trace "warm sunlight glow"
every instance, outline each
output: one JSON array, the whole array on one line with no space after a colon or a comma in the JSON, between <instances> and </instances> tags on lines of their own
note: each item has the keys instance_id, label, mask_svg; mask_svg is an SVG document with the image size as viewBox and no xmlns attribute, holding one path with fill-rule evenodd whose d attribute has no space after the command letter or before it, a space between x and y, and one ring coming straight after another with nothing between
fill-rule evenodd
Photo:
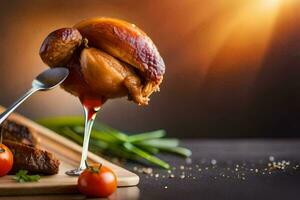
<instances>
[{"instance_id":1,"label":"warm sunlight glow","mask_svg":"<svg viewBox=\"0 0 300 200\"><path fill-rule=\"evenodd\" d=\"M265 9L276 9L278 6L280 2L279 0L261 0L262 5L264 8Z\"/></svg>"},{"instance_id":2,"label":"warm sunlight glow","mask_svg":"<svg viewBox=\"0 0 300 200\"><path fill-rule=\"evenodd\" d=\"M223 4L222 12L219 16L215 16L211 19L207 19L209 26L206 27L205 32L199 35L198 49L204 49L206 50L195 55L201 64L201 69L204 75L211 69L221 68L221 70L216 70L223 73L242 67L248 68L253 65L252 70L258 70L253 66L259 67L262 60L268 47L274 28L275 23L278 16L279 9L283 2L280 0L253 0L243 1L237 0L232 4ZM193 51L188 53L193 54Z\"/></svg>"}]
</instances>

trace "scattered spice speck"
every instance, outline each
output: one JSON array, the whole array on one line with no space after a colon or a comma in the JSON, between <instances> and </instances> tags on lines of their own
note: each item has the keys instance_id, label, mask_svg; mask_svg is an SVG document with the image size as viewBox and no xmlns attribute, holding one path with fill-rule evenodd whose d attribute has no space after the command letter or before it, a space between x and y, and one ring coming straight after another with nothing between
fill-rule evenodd
<instances>
[{"instance_id":1,"label":"scattered spice speck","mask_svg":"<svg viewBox=\"0 0 300 200\"><path fill-rule=\"evenodd\" d=\"M144 168L142 169L144 174L151 174L153 171L153 169L151 168Z\"/></svg>"},{"instance_id":2,"label":"scattered spice speck","mask_svg":"<svg viewBox=\"0 0 300 200\"><path fill-rule=\"evenodd\" d=\"M175 181L179 179L184 179L183 181L195 180L199 180L203 178L209 178L215 180L234 179L242 181L246 181L249 177L258 176L270 176L274 174L283 173L290 175L294 174L300 170L299 164L294 161L285 159L279 160L273 156L269 156L264 159L254 160L238 162L230 160L222 161L214 159L215 158L209 159L202 159L203 163L198 162L197 164L193 164L187 165L183 163L177 166L172 166L170 170L163 170L149 167L145 167L133 166L133 171L142 174L147 179L152 179L156 181L168 178L170 182L174 180Z\"/></svg>"},{"instance_id":3,"label":"scattered spice speck","mask_svg":"<svg viewBox=\"0 0 300 200\"><path fill-rule=\"evenodd\" d=\"M187 165L188 164L191 164L192 163L192 159L189 157L187 157L185 161Z\"/></svg>"},{"instance_id":4,"label":"scattered spice speck","mask_svg":"<svg viewBox=\"0 0 300 200\"><path fill-rule=\"evenodd\" d=\"M212 165L216 165L217 164L217 160L213 159L212 158L211 163Z\"/></svg>"}]
</instances>

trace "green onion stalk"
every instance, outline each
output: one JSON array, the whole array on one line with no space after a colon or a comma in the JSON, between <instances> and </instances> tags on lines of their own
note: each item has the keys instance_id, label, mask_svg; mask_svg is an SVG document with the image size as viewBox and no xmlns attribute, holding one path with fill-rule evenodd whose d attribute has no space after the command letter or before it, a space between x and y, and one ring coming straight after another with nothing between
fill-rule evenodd
<instances>
[{"instance_id":1,"label":"green onion stalk","mask_svg":"<svg viewBox=\"0 0 300 200\"><path fill-rule=\"evenodd\" d=\"M166 134L165 130L158 130L136 134L127 134L111 127L103 123L95 122L91 135L90 142L90 150L94 152L116 157L122 159L130 160L138 162L141 162L161 167L168 170L171 166L165 161L155 156L160 153L169 153L184 157L189 157L192 153L189 149L179 146L179 140L174 138L165 138ZM45 118L37 120L38 123L81 145L83 144L84 120L82 117L70 116L65 117L57 117Z\"/></svg>"}]
</instances>

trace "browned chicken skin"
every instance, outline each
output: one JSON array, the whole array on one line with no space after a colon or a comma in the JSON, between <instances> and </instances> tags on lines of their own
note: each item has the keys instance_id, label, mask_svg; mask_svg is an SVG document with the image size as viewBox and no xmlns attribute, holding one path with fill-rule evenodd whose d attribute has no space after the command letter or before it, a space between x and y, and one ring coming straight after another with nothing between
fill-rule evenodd
<instances>
[{"instance_id":1,"label":"browned chicken skin","mask_svg":"<svg viewBox=\"0 0 300 200\"><path fill-rule=\"evenodd\" d=\"M80 33L77 29L71 28L63 28L55 31L49 34L42 44L41 48L40 49L40 55L43 61L51 67L55 67L62 66L62 67L68 63L77 47L81 44L82 40L82 37Z\"/></svg>"},{"instance_id":2,"label":"browned chicken skin","mask_svg":"<svg viewBox=\"0 0 300 200\"><path fill-rule=\"evenodd\" d=\"M134 25L121 20L108 18L91 18L78 23L72 28L68 28L60 29L51 33L44 41L40 50L40 55L43 61L51 67L64 66L68 67L71 72L69 77L64 83L62 87L69 92L80 97L83 92L93 97L115 98L125 96L127 96L139 105L148 105L149 97L154 91L159 91L159 86L163 79L163 75L165 71L165 65L154 44L148 36Z\"/></svg>"}]
</instances>

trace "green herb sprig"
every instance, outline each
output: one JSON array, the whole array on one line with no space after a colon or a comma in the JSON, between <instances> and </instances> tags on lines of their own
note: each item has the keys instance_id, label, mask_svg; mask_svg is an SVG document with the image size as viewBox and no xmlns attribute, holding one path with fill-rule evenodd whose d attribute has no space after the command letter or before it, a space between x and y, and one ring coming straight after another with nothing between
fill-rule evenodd
<instances>
[{"instance_id":1,"label":"green herb sprig","mask_svg":"<svg viewBox=\"0 0 300 200\"><path fill-rule=\"evenodd\" d=\"M26 170L19 170L14 177L12 178L18 182L22 183L25 182L37 182L40 178L40 176L38 175L30 175L26 174L29 172Z\"/></svg>"},{"instance_id":2,"label":"green herb sprig","mask_svg":"<svg viewBox=\"0 0 300 200\"><path fill-rule=\"evenodd\" d=\"M172 138L163 138L167 133L163 130L159 130L141 133L139 134L126 134L118 130L112 128L103 123L95 122L94 127L91 133L90 144L90 151L99 152L103 154L108 154L108 155L140 162L141 161L145 161L151 164L167 169L171 168L169 164L156 156L155 155L161 152L165 152L174 154L185 157L190 157L192 152L188 149L183 147L179 147L179 140ZM37 122L46 127L74 141L79 144L82 144L84 131L84 119L81 117L68 116L66 117L57 117L40 119Z\"/></svg>"}]
</instances>

